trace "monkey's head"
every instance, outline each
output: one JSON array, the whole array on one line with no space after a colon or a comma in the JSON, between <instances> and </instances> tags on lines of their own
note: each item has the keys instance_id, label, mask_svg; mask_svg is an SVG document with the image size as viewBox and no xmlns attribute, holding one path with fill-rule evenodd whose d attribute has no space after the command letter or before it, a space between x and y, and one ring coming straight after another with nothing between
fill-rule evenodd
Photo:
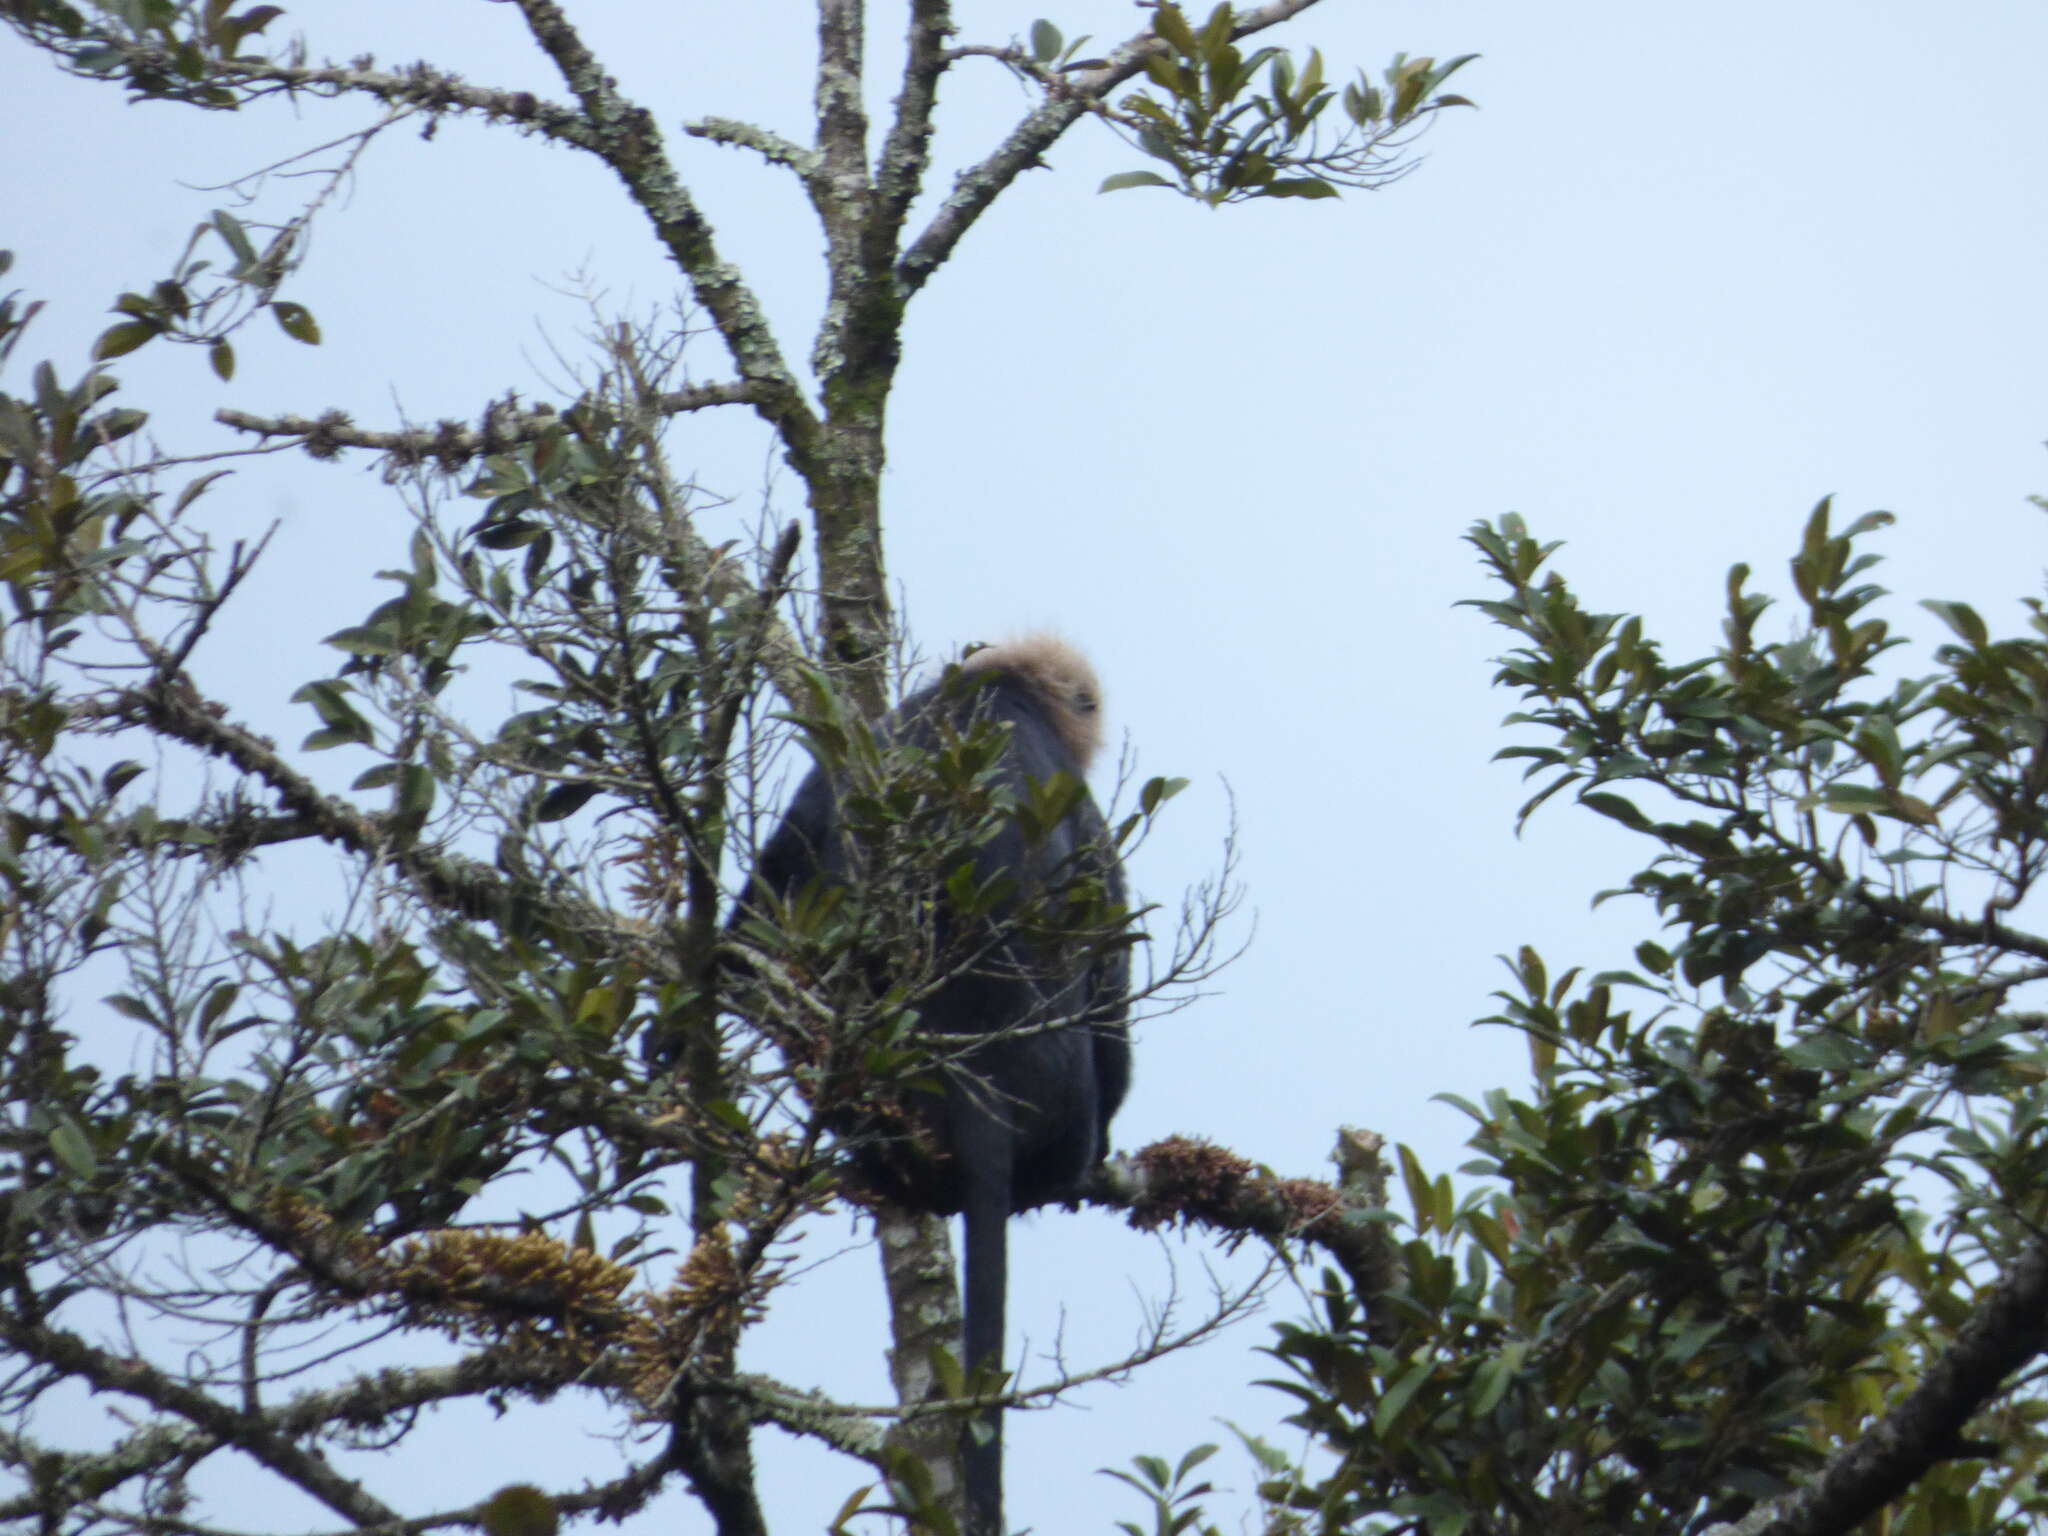
<instances>
[{"instance_id":1,"label":"monkey's head","mask_svg":"<svg viewBox=\"0 0 2048 1536\"><path fill-rule=\"evenodd\" d=\"M973 650L959 664L963 674L1005 671L1031 689L1045 704L1051 724L1084 773L1102 745L1101 689L1093 668L1077 650L1053 635L1035 634Z\"/></svg>"}]
</instances>

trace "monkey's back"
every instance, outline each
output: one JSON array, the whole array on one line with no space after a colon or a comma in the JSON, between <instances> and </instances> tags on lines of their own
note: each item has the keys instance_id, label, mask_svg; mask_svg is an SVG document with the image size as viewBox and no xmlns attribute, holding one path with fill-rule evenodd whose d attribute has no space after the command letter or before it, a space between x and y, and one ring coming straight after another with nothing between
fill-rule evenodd
<instances>
[{"instance_id":1,"label":"monkey's back","mask_svg":"<svg viewBox=\"0 0 2048 1536\"><path fill-rule=\"evenodd\" d=\"M866 1175L899 1201L949 1215L964 1208L976 1181L1007 1168L1008 1209L1018 1211L1070 1197L1107 1151L1107 1127L1128 1086L1130 1068L1125 1003L1130 960L1125 946L1043 945L1004 927L1018 905L1012 901L988 919L1001 938L919 1001L920 1029L930 1035L990 1037L948 1057L940 1094L914 1096L911 1109L940 1145L941 1161L918 1160L916 1173L885 1144L865 1141L858 1158ZM1013 673L995 668L979 682L934 685L909 697L891 717L889 732L897 740L928 750L939 743L942 722L992 721L1008 727L999 773L1004 787L1019 798L1061 773L1081 782L1083 767L1066 745L1039 690ZM1085 788L1067 815L1041 839L1027 840L1014 818L974 852L976 883L1007 875L1027 894L1065 880L1097 878L1109 903L1122 907L1127 893L1102 815ZM815 875L847 883L851 877L836 785L822 769L813 767L761 855L756 873L769 888L786 897ZM935 952L946 955L971 936L939 896L933 903ZM1054 1028L1036 1027L1085 1016L1086 1022Z\"/></svg>"}]
</instances>

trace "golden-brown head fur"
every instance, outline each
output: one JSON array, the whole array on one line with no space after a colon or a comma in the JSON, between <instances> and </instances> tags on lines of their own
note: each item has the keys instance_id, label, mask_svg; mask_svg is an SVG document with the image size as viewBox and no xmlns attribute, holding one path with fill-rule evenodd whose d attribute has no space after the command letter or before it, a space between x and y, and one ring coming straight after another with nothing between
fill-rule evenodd
<instances>
[{"instance_id":1,"label":"golden-brown head fur","mask_svg":"<svg viewBox=\"0 0 2048 1536\"><path fill-rule=\"evenodd\" d=\"M1033 634L977 649L959 663L962 673L1006 672L1028 687L1044 702L1051 725L1085 772L1102 745L1101 689L1093 668L1077 650L1050 634Z\"/></svg>"}]
</instances>

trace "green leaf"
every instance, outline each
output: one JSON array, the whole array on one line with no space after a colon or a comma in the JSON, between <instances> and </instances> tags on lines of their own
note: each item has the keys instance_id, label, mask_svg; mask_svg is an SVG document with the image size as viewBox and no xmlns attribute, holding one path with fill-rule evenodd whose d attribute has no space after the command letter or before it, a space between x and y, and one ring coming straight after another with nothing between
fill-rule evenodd
<instances>
[{"instance_id":1,"label":"green leaf","mask_svg":"<svg viewBox=\"0 0 2048 1536\"><path fill-rule=\"evenodd\" d=\"M1031 30L1031 49L1036 62L1049 64L1058 58L1063 45L1063 38L1058 28L1047 19L1034 20Z\"/></svg>"},{"instance_id":2,"label":"green leaf","mask_svg":"<svg viewBox=\"0 0 2048 1536\"><path fill-rule=\"evenodd\" d=\"M564 819L579 809L598 793L599 786L586 782L573 782L554 785L541 799L535 813L537 821L548 822Z\"/></svg>"},{"instance_id":3,"label":"green leaf","mask_svg":"<svg viewBox=\"0 0 2048 1536\"><path fill-rule=\"evenodd\" d=\"M113 442L131 434L147 421L147 415L142 411L124 408L107 412L86 425L88 433L102 442Z\"/></svg>"},{"instance_id":4,"label":"green leaf","mask_svg":"<svg viewBox=\"0 0 2048 1536\"><path fill-rule=\"evenodd\" d=\"M163 325L153 320L134 320L111 327L100 336L94 346L93 355L96 361L107 361L130 353L163 333Z\"/></svg>"},{"instance_id":5,"label":"green leaf","mask_svg":"<svg viewBox=\"0 0 2048 1536\"><path fill-rule=\"evenodd\" d=\"M349 627L325 637L322 643L357 655L395 655L399 648L395 638L389 630L382 625Z\"/></svg>"},{"instance_id":6,"label":"green leaf","mask_svg":"<svg viewBox=\"0 0 2048 1536\"><path fill-rule=\"evenodd\" d=\"M67 1118L59 1120L48 1133L49 1145L57 1160L72 1173L82 1178L89 1178L97 1173L99 1166L97 1154L90 1140L76 1124Z\"/></svg>"},{"instance_id":7,"label":"green leaf","mask_svg":"<svg viewBox=\"0 0 2048 1536\"><path fill-rule=\"evenodd\" d=\"M543 523L516 520L493 523L476 531L473 536L478 544L493 550L507 550L531 544L545 536L547 529Z\"/></svg>"},{"instance_id":8,"label":"green leaf","mask_svg":"<svg viewBox=\"0 0 2048 1536\"><path fill-rule=\"evenodd\" d=\"M1829 810L1848 815L1895 814L1892 800L1879 788L1850 784L1836 784L1828 787L1822 798L1822 803Z\"/></svg>"},{"instance_id":9,"label":"green leaf","mask_svg":"<svg viewBox=\"0 0 2048 1536\"><path fill-rule=\"evenodd\" d=\"M215 39L220 45L225 56L234 57L239 53L240 45L247 36L262 31L277 16L283 14L282 8L272 5L263 5L227 19L216 32Z\"/></svg>"},{"instance_id":10,"label":"green leaf","mask_svg":"<svg viewBox=\"0 0 2048 1536\"><path fill-rule=\"evenodd\" d=\"M224 382L231 381L235 368L235 355L232 345L224 339L214 343L209 350L209 361L214 372Z\"/></svg>"},{"instance_id":11,"label":"green leaf","mask_svg":"<svg viewBox=\"0 0 2048 1536\"><path fill-rule=\"evenodd\" d=\"M210 1030L234 1003L241 989L237 983L222 981L216 983L210 990L200 1010L199 1023L202 1031Z\"/></svg>"},{"instance_id":12,"label":"green leaf","mask_svg":"<svg viewBox=\"0 0 2048 1536\"><path fill-rule=\"evenodd\" d=\"M753 1123L743 1108L732 1100L718 1100L704 1106L705 1112L733 1130L745 1133L754 1130Z\"/></svg>"},{"instance_id":13,"label":"green leaf","mask_svg":"<svg viewBox=\"0 0 2048 1536\"><path fill-rule=\"evenodd\" d=\"M1182 792L1190 781L1182 777L1169 778L1161 776L1148 780L1141 790L1139 800L1141 812L1148 817L1155 814L1162 805Z\"/></svg>"},{"instance_id":14,"label":"green leaf","mask_svg":"<svg viewBox=\"0 0 2048 1536\"><path fill-rule=\"evenodd\" d=\"M229 211L216 209L211 216L211 224L233 254L238 265L238 272L244 272L255 265L258 259L258 254L241 221Z\"/></svg>"},{"instance_id":15,"label":"green leaf","mask_svg":"<svg viewBox=\"0 0 2048 1536\"><path fill-rule=\"evenodd\" d=\"M1166 178L1150 171L1138 170L1114 174L1106 178L1097 189L1099 193L1136 187L1154 186L1172 188L1175 184Z\"/></svg>"},{"instance_id":16,"label":"green leaf","mask_svg":"<svg viewBox=\"0 0 2048 1536\"><path fill-rule=\"evenodd\" d=\"M1784 1057L1794 1065L1824 1071L1846 1073L1856 1071L1865 1064L1862 1052L1841 1036L1816 1030L1802 1036L1784 1048Z\"/></svg>"},{"instance_id":17,"label":"green leaf","mask_svg":"<svg viewBox=\"0 0 2048 1536\"><path fill-rule=\"evenodd\" d=\"M1417 1392L1429 1379L1434 1369L1433 1361L1421 1360L1411 1364L1382 1398L1373 1415L1373 1431L1375 1438L1383 1441Z\"/></svg>"},{"instance_id":18,"label":"green leaf","mask_svg":"<svg viewBox=\"0 0 2048 1536\"><path fill-rule=\"evenodd\" d=\"M291 695L294 701L309 703L319 715L325 728L308 737L305 744L308 750L322 750L333 746L351 743L368 743L375 738L371 726L347 701L348 686L344 683L328 678L303 685Z\"/></svg>"},{"instance_id":19,"label":"green leaf","mask_svg":"<svg viewBox=\"0 0 2048 1536\"><path fill-rule=\"evenodd\" d=\"M1485 1361L1476 1372L1472 1391L1467 1400L1467 1412L1476 1419L1490 1414L1505 1394L1516 1372L1505 1358L1495 1357Z\"/></svg>"},{"instance_id":20,"label":"green leaf","mask_svg":"<svg viewBox=\"0 0 2048 1536\"><path fill-rule=\"evenodd\" d=\"M1926 599L1920 605L1940 617L1963 641L1975 648L1982 648L1989 642L1988 630L1982 618L1966 603Z\"/></svg>"},{"instance_id":21,"label":"green leaf","mask_svg":"<svg viewBox=\"0 0 2048 1536\"><path fill-rule=\"evenodd\" d=\"M421 764L409 764L404 766L398 781L395 810L402 817L412 820L424 820L434 804L437 786L431 770Z\"/></svg>"},{"instance_id":22,"label":"green leaf","mask_svg":"<svg viewBox=\"0 0 2048 1536\"><path fill-rule=\"evenodd\" d=\"M1197 52L1195 37L1179 6L1172 3L1160 3L1154 8L1153 31L1183 57L1193 57Z\"/></svg>"},{"instance_id":23,"label":"green leaf","mask_svg":"<svg viewBox=\"0 0 2048 1536\"><path fill-rule=\"evenodd\" d=\"M872 1483L859 1486L848 1496L827 1528L828 1533L842 1533L846 1528L846 1523L858 1514L862 1513L865 1501L876 1485Z\"/></svg>"},{"instance_id":24,"label":"green leaf","mask_svg":"<svg viewBox=\"0 0 2048 1536\"><path fill-rule=\"evenodd\" d=\"M306 345L318 345L321 340L319 328L312 315L303 305L289 301L275 301L270 307L278 323L288 336Z\"/></svg>"},{"instance_id":25,"label":"green leaf","mask_svg":"<svg viewBox=\"0 0 2048 1536\"><path fill-rule=\"evenodd\" d=\"M1425 1231L1429 1228L1434 1201L1430 1182L1418 1159L1405 1143L1397 1146L1397 1156L1401 1174L1413 1209L1417 1228Z\"/></svg>"},{"instance_id":26,"label":"green leaf","mask_svg":"<svg viewBox=\"0 0 2048 1536\"><path fill-rule=\"evenodd\" d=\"M140 1000L128 994L114 994L103 999L113 1010L130 1019L153 1026L158 1022L154 1013Z\"/></svg>"},{"instance_id":27,"label":"green leaf","mask_svg":"<svg viewBox=\"0 0 2048 1536\"><path fill-rule=\"evenodd\" d=\"M1647 832L1652 830L1652 824L1637 806L1623 796L1604 792L1588 792L1580 795L1579 803L1636 831Z\"/></svg>"},{"instance_id":28,"label":"green leaf","mask_svg":"<svg viewBox=\"0 0 2048 1536\"><path fill-rule=\"evenodd\" d=\"M1262 189L1266 196L1316 200L1340 197L1340 191L1336 186L1319 178L1282 178L1273 180Z\"/></svg>"}]
</instances>

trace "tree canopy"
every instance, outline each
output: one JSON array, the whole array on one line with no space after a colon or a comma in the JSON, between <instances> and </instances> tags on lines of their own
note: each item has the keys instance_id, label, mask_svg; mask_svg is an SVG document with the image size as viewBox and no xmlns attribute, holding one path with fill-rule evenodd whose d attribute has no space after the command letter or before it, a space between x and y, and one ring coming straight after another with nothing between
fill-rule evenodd
<instances>
[{"instance_id":1,"label":"tree canopy","mask_svg":"<svg viewBox=\"0 0 2048 1536\"><path fill-rule=\"evenodd\" d=\"M914 1003L945 961L916 955L920 892L986 901L953 878L999 819L1058 814L1005 796L987 737L895 751L868 734L908 665L885 554L884 474L906 319L984 213L1071 128L1105 130L1131 155L1103 190L1308 205L1400 180L1463 59L1408 58L1340 81L1316 51L1267 44L1310 0L1204 12L1149 5L1130 37L1070 37L1052 19L982 42L934 0L907 5L900 54L869 46L866 7L822 0L803 130L703 116L682 126L795 186L825 237L821 318L807 350L776 325L673 160L660 113L630 98L564 6L512 7L562 83L559 98L284 45L276 7L8 0L0 15L61 68L169 112L374 104L297 168L317 172L289 211L214 210L158 278L136 278L89 358L34 360L36 297L0 300L0 570L12 605L0 675L0 1304L2 1512L52 1531L551 1530L562 1522L632 1519L680 1487L712 1530L766 1531L770 1446L788 1436L844 1457L842 1524L948 1531L959 1515L951 1426L973 1401L1044 1407L1148 1365L1247 1313L1257 1287L1164 1301L1129 1349L1003 1382L964 1375L944 1227L877 1204L893 1395L865 1403L742 1360L751 1334L803 1278L859 1129L931 1070ZM1156 1529L1362 1532L2035 1530L2046 1255L2037 1232L2044 940L2029 905L2041 855L2048 637L2042 608L2010 639L1968 605L1922 594L1951 640L1915 665L1870 574L1881 516L1838 524L1828 502L1809 517L1777 608L1747 566L1729 573L1721 644L1681 662L1653 618L1589 609L1520 518L1478 524L1484 615L1506 629L1526 818L1581 806L1649 849L1621 889L1656 927L1627 966L1592 973L1519 949L1489 1021L1527 1039L1532 1082L1456 1102L1474 1128L1463 1184L1368 1129L1342 1132L1333 1180L1270 1170L1187 1129L1115 1161L1088 1196L1137 1225L1265 1251L1311 1293L1271 1349L1309 1453L1242 1436L1262 1480L1249 1514L1220 1505L1208 1446L1102 1452ZM679 314L598 314L547 397L524 383L438 425L237 407L203 441L160 441L161 413L121 392L124 370L178 346L224 382L269 348L327 342L338 322L294 295L311 248L380 136L461 118L532 137L606 168L687 296ZM213 522L238 453L375 465L398 522L364 527L380 596L303 666L295 727L217 685L222 616L260 598L265 547ZM856 892L800 898L736 930L730 914L793 764L816 760L856 782L879 876ZM1071 944L1142 944L1141 1013L1194 1001L1238 940L1233 846L1186 899L1119 909L1097 892L1019 916ZM623 1469L602 1481L535 1464L485 1499L385 1476L463 1407L607 1426ZM678 427L724 411L760 421L804 505L747 521L693 481ZM949 188L929 187L939 84L1002 72L1024 110ZM313 1501L316 1516L236 1525L214 1512L222 1467ZM1127 849L1171 812L1176 776L1118 785L1110 821ZM310 855L343 895L312 921L289 900Z\"/></svg>"},{"instance_id":2,"label":"tree canopy","mask_svg":"<svg viewBox=\"0 0 2048 1536\"><path fill-rule=\"evenodd\" d=\"M209 1527L201 1472L251 1466L357 1530L624 1518L678 1484L723 1533L766 1530L752 1442L768 1426L853 1458L841 1520L880 1511L938 1531L958 1521L957 1424L972 1400L1044 1404L1205 1337L1250 1305L1231 1287L1195 1316L1165 1300L1130 1349L1029 1382L965 1377L945 1227L845 1184L846 1154L943 1060L916 1007L963 958L932 942L931 903L1053 943L1131 947L1151 913L1069 887L1023 902L963 877L1000 826L1056 821L1071 782L1013 796L987 730L920 748L875 738L905 643L891 611L880 514L886 416L907 310L990 203L1073 125L1094 118L1173 172L1151 180L1204 203L1317 198L1398 178L1406 139L1458 99L1438 89L1460 63L1405 58L1348 84L1255 39L1308 4L1191 16L1160 5L1136 34L1093 51L1040 22L1027 42L962 43L949 5L917 0L886 107L871 106L864 7L821 3L810 135L704 117L684 131L749 153L798 185L825 236L825 299L806 365L775 326L670 158L656 116L625 95L562 7L522 0L517 11L567 93L562 101L268 43L278 8L27 0L4 15L62 68L161 107L237 112L264 98L373 102L379 115L296 162L316 190L281 220L216 209L159 280L134 285L83 365L27 361L36 299L0 307L0 356L27 376L0 401L0 531L12 608L0 705L5 782L6 1322L13 1515L60 1529ZM614 174L688 295L684 319L602 316L560 399L479 401L473 422L361 427L344 414L218 413L240 447L164 445L118 393L125 359L182 342L230 381L254 345L321 344L323 320L290 293L316 225L380 134L475 117L593 158ZM376 460L411 528L376 559L383 590L292 695L312 731L282 746L214 685L215 622L258 583L264 542L220 539L208 515L237 451ZM741 1341L803 1264L805 1223L844 1200L871 1207L889 1291L895 1402L869 1406L741 1368ZM482 1501L387 1488L351 1451L386 1449L451 1404L540 1407L565 1396L597 1409L628 1451L622 1472L596 1485L548 1467ZM1199 1220L1233 1237L1314 1232L1355 1260L1329 1190L1294 1188L1214 1148L1175 1140L1134 1159L1097 1197L1146 1227ZM844 779L867 873L851 891L801 891L741 924L732 918L795 745ZM678 421L737 408L764 423L808 511L738 538L671 456ZM1008 70L1028 91L1028 110L947 192L925 195L939 81L964 67ZM1224 870L1162 918L1131 1000L1141 1013L1179 1005L1214 971L1236 889ZM338 911L272 915L291 854L313 847L347 874ZM135 1403L143 1417L106 1444L69 1431L50 1403L77 1386ZM1116 842L1134 847L1178 786L1158 777L1126 786L1110 809ZM693 374L705 344L725 354L722 376Z\"/></svg>"}]
</instances>

